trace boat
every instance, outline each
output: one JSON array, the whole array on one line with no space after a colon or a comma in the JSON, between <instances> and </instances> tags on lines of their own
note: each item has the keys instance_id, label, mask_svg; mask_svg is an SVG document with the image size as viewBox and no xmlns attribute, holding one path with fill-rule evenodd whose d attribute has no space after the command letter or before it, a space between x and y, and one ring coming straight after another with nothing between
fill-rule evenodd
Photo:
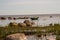
<instances>
[{"instance_id":1,"label":"boat","mask_svg":"<svg viewBox=\"0 0 60 40\"><path fill-rule=\"evenodd\" d=\"M29 18L32 20L38 20L39 17L31 17L33 18Z\"/></svg>"}]
</instances>

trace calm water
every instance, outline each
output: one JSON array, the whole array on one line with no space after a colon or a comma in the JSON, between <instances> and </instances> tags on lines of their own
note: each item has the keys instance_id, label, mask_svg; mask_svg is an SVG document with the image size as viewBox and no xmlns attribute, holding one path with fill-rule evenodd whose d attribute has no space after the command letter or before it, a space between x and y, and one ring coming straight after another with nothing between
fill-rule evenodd
<instances>
[{"instance_id":1,"label":"calm water","mask_svg":"<svg viewBox=\"0 0 60 40\"><path fill-rule=\"evenodd\" d=\"M26 37L28 38L26 39L31 40L56 40L56 35L50 35L38 37L34 35L30 35Z\"/></svg>"},{"instance_id":2,"label":"calm water","mask_svg":"<svg viewBox=\"0 0 60 40\"><path fill-rule=\"evenodd\" d=\"M35 22L35 25L32 26L38 26L36 25L41 26L47 26L51 23L54 24L55 23L59 23L60 25L60 16L53 16L51 19L50 16L39 16L39 19L38 20L34 20L34 21L30 19L27 19L34 22ZM35 35L28 35L30 36L26 36L28 40L48 40L46 39L52 40L56 40L56 35L50 35L38 37ZM18 23L22 22L22 24L24 20L28 20L26 19L22 19L16 20L11 20L5 19L7 20L0 20L0 26L5 26L9 24L10 22L14 22Z\"/></svg>"},{"instance_id":3,"label":"calm water","mask_svg":"<svg viewBox=\"0 0 60 40\"><path fill-rule=\"evenodd\" d=\"M55 23L59 23L60 25L60 16L53 16L51 19L50 16L39 16L39 19L32 22L35 22L35 25L32 26L37 26L38 23L38 26L47 26L51 23L54 24ZM15 20L11 20L5 19L7 20L0 20L0 26L5 26L9 24L10 22L14 22L19 23L24 21L25 20L27 19L22 19ZM28 20L32 21L33 20L29 19Z\"/></svg>"}]
</instances>

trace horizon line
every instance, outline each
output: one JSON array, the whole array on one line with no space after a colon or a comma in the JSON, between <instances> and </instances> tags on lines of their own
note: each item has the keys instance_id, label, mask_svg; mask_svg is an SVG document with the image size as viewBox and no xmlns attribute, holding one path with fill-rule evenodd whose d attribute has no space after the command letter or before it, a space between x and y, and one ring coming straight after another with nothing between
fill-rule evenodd
<instances>
[{"instance_id":1,"label":"horizon line","mask_svg":"<svg viewBox=\"0 0 60 40\"><path fill-rule=\"evenodd\" d=\"M60 15L60 14L0 14L1 17L1 15L3 16L7 15L5 16L10 15L14 15L12 16L17 15L17 16L20 15L22 16L27 15L25 16L32 15L30 16L38 15L36 16L43 15Z\"/></svg>"}]
</instances>

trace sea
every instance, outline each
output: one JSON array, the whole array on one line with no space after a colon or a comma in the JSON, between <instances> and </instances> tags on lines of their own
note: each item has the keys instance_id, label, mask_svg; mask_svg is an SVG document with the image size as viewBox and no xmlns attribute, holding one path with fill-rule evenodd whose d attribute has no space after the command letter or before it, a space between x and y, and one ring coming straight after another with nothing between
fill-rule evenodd
<instances>
[{"instance_id":1,"label":"sea","mask_svg":"<svg viewBox=\"0 0 60 40\"><path fill-rule=\"evenodd\" d=\"M49 26L49 24L54 24L52 25L56 24L60 24L60 14L47 14L45 15L0 15L0 17L5 17L7 19L5 20L1 20L0 18L0 26L4 26L2 27L6 26L11 22L22 23L26 20L30 20L31 22L35 22L36 23L32 26L34 27L39 26L37 27L42 27ZM27 40L56 40L56 35L51 35L43 36L38 38L37 36L33 35L29 35L25 37L27 37ZM9 20L8 17L10 17L14 18L15 16L15 18L22 17L29 17L29 19L22 19L13 20ZM39 17L38 20L32 20L30 18L33 17Z\"/></svg>"},{"instance_id":2,"label":"sea","mask_svg":"<svg viewBox=\"0 0 60 40\"><path fill-rule=\"evenodd\" d=\"M5 20L1 20L0 18L0 26L6 26L11 22L22 23L26 20L30 20L31 22L35 22L34 26L33 24L34 28L36 26L41 26L41 27L45 26L49 26L49 24L54 24L52 25L56 24L60 24L60 13L59 15L57 14L49 14L51 15L47 14L45 15L0 15L0 17L5 17L7 19ZM10 17L14 18L15 16L15 18L22 17L31 17L28 19L21 19L13 20L9 20L8 17ZM39 17L38 20L33 20L29 19L32 17Z\"/></svg>"}]
</instances>

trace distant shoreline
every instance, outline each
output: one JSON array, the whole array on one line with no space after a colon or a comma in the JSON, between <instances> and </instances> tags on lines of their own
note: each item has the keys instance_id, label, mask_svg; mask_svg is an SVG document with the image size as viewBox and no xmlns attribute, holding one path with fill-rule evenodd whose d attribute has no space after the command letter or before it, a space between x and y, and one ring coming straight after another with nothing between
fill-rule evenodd
<instances>
[{"instance_id":1,"label":"distant shoreline","mask_svg":"<svg viewBox=\"0 0 60 40\"><path fill-rule=\"evenodd\" d=\"M17 16L60 16L60 14L26 14L24 15L0 15L1 16L7 17L10 16L10 17Z\"/></svg>"}]
</instances>

